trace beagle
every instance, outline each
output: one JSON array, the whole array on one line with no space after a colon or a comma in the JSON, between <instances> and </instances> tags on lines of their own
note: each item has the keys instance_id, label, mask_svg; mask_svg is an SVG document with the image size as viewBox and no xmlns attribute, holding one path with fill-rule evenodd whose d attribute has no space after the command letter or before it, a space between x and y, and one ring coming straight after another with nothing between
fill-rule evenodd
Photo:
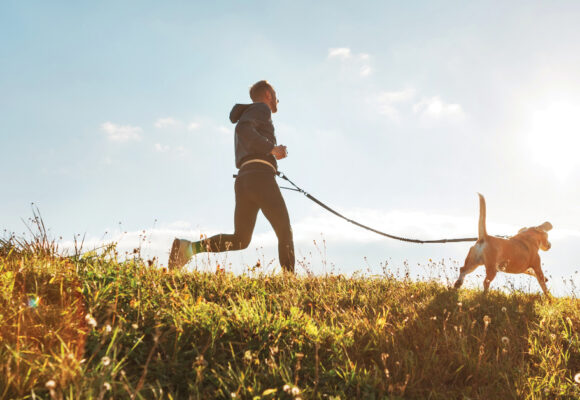
<instances>
[{"instance_id":1,"label":"beagle","mask_svg":"<svg viewBox=\"0 0 580 400\"><path fill-rule=\"evenodd\" d=\"M551 296L545 284L547 280L542 272L540 257L538 253L539 249L546 251L551 248L547 233L552 227L551 223L545 222L537 227L523 228L515 235L506 239L488 235L486 231L486 204L483 195L478 194L480 203L479 225L478 240L470 249L465 260L464 266L460 268L460 274L453 287L457 288L461 286L466 275L472 272L480 265L485 265L486 275L484 282L484 292L488 291L490 284L495 277L498 271L510 273L525 273L536 277L545 295Z\"/></svg>"}]
</instances>

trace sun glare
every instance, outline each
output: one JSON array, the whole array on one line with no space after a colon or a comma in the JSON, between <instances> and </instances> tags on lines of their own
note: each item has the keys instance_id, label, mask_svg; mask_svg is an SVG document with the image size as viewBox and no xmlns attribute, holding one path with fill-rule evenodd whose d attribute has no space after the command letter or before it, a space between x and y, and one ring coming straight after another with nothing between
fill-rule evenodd
<instances>
[{"instance_id":1,"label":"sun glare","mask_svg":"<svg viewBox=\"0 0 580 400\"><path fill-rule=\"evenodd\" d=\"M536 109L531 116L530 121L531 125L528 134L528 145L531 151L531 155L534 161L543 167L553 172L559 180L566 181L572 173L580 164L580 106L564 103L553 103L545 107Z\"/></svg>"}]
</instances>

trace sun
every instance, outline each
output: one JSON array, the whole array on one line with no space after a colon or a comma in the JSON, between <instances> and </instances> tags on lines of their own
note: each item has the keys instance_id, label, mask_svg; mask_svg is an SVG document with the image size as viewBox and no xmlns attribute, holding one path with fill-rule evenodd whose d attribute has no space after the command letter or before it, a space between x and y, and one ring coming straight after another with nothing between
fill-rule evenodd
<instances>
[{"instance_id":1,"label":"sun","mask_svg":"<svg viewBox=\"0 0 580 400\"><path fill-rule=\"evenodd\" d=\"M561 181L566 181L572 173L580 164L580 106L568 103L551 103L534 111L530 118L530 127L527 133L528 145L533 161L551 172Z\"/></svg>"}]
</instances>

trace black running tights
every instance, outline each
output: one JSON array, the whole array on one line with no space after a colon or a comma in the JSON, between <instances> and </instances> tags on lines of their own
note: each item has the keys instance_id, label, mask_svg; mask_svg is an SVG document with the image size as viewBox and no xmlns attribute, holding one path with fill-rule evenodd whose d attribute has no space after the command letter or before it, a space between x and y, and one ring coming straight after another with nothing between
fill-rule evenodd
<instances>
[{"instance_id":1,"label":"black running tights","mask_svg":"<svg viewBox=\"0 0 580 400\"><path fill-rule=\"evenodd\" d=\"M242 169L235 182L235 193L234 234L219 234L202 241L210 252L219 252L244 249L249 246L252 236L258 212L260 209L272 226L278 239L279 260L283 269L294 273L295 260L293 238L288 211L273 172L268 170L260 169L246 171Z\"/></svg>"}]
</instances>

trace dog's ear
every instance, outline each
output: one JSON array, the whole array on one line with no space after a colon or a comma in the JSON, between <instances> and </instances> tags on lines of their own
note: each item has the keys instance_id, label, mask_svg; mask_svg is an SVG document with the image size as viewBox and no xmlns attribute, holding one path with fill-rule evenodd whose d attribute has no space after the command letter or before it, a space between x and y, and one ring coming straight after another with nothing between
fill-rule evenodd
<instances>
[{"instance_id":1,"label":"dog's ear","mask_svg":"<svg viewBox=\"0 0 580 400\"><path fill-rule=\"evenodd\" d=\"M546 221L542 224L538 226L538 228L546 232L550 231L553 227L551 223Z\"/></svg>"}]
</instances>

